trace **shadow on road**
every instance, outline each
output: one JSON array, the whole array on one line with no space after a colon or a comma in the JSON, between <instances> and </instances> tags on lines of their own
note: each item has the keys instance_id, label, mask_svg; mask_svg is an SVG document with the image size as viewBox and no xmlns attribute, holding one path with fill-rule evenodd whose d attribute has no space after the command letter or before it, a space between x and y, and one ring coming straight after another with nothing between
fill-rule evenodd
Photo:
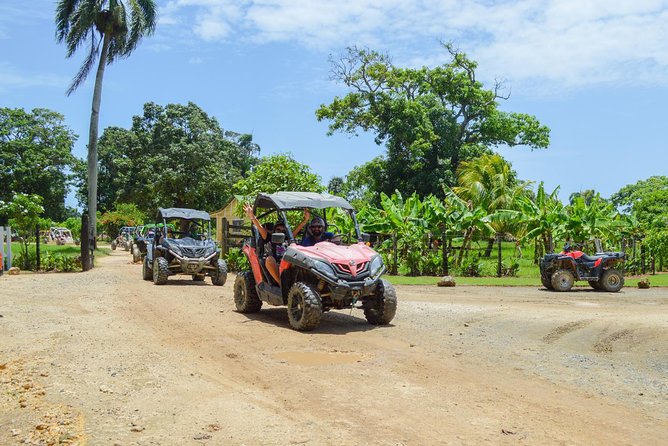
<instances>
[{"instance_id":1,"label":"shadow on road","mask_svg":"<svg viewBox=\"0 0 668 446\"><path fill-rule=\"evenodd\" d=\"M370 324L362 317L355 316L355 312L359 312L362 310L353 310L353 315L348 314L350 310L333 310L323 314L320 324L314 330L309 332L304 332L309 334L344 335L353 332L363 332L371 330L379 330L386 328L393 327L392 323L385 326L375 326ZM249 320L272 324L276 326L292 330L289 324L286 307L276 307L274 308L264 308L257 313L248 313L244 314Z\"/></svg>"}]
</instances>

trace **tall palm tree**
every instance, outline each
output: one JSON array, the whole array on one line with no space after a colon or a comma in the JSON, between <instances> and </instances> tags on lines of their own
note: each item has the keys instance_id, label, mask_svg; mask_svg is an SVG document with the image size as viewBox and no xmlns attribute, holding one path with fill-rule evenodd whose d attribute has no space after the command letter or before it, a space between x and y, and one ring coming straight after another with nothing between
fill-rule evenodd
<instances>
[{"instance_id":1,"label":"tall palm tree","mask_svg":"<svg viewBox=\"0 0 668 446\"><path fill-rule=\"evenodd\" d=\"M152 34L155 30L156 18L156 6L154 0L59 0L56 11L56 38L59 43L64 42L67 47L67 57L71 57L81 45L85 45L88 49L83 63L66 92L69 97L85 80L99 56L93 97L90 124L87 162L88 166L88 208L91 237L95 240L96 234L97 188L97 148L99 113L101 100L102 85L105 67L119 58L128 57L137 46L142 37Z\"/></svg>"}]
</instances>

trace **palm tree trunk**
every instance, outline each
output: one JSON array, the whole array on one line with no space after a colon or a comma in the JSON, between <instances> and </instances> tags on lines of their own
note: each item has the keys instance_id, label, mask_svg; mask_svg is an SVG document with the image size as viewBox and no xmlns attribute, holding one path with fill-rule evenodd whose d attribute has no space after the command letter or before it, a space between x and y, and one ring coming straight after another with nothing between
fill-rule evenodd
<instances>
[{"instance_id":1,"label":"palm tree trunk","mask_svg":"<svg viewBox=\"0 0 668 446\"><path fill-rule=\"evenodd\" d=\"M93 97L89 132L88 155L87 159L88 167L88 205L90 236L92 243L91 247L93 250L96 246L96 234L97 190L98 164L98 153L97 149L99 118L103 78L106 65L108 48L111 36L109 32L104 34L103 45L97 70Z\"/></svg>"}]
</instances>

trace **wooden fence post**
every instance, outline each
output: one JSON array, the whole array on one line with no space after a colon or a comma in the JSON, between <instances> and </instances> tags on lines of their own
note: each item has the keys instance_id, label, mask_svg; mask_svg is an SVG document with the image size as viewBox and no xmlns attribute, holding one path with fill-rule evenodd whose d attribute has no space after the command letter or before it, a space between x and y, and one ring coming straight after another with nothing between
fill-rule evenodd
<instances>
[{"instance_id":1,"label":"wooden fence post","mask_svg":"<svg viewBox=\"0 0 668 446\"><path fill-rule=\"evenodd\" d=\"M40 260L41 256L40 245L40 227L38 223L35 228L36 246L36 258L35 271L39 271L40 269L41 264Z\"/></svg>"},{"instance_id":2,"label":"wooden fence post","mask_svg":"<svg viewBox=\"0 0 668 446\"><path fill-rule=\"evenodd\" d=\"M86 211L84 214L83 212L81 218L82 222L81 233L81 247L80 245L82 271L87 271L91 269L91 265L92 261L90 254L90 236L88 215Z\"/></svg>"},{"instance_id":3,"label":"wooden fence post","mask_svg":"<svg viewBox=\"0 0 668 446\"><path fill-rule=\"evenodd\" d=\"M393 232L392 236L393 244L393 265L392 274L397 276L398 272L398 259L397 238L397 234Z\"/></svg>"},{"instance_id":4,"label":"wooden fence post","mask_svg":"<svg viewBox=\"0 0 668 446\"><path fill-rule=\"evenodd\" d=\"M449 275L448 253L447 236L447 231L443 230L442 233L442 272L445 276Z\"/></svg>"},{"instance_id":5,"label":"wooden fence post","mask_svg":"<svg viewBox=\"0 0 668 446\"><path fill-rule=\"evenodd\" d=\"M501 232L496 234L498 246L497 273L497 277L501 277L502 273L502 236Z\"/></svg>"},{"instance_id":6,"label":"wooden fence post","mask_svg":"<svg viewBox=\"0 0 668 446\"><path fill-rule=\"evenodd\" d=\"M222 234L221 247L222 257L226 257L228 253L229 249L229 223L226 217L222 217Z\"/></svg>"}]
</instances>

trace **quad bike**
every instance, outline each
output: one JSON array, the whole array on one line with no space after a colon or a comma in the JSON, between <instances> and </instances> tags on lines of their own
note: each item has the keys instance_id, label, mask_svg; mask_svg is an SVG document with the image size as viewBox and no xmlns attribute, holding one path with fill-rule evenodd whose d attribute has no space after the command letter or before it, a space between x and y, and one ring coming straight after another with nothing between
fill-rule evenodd
<instances>
[{"instance_id":1,"label":"quad bike","mask_svg":"<svg viewBox=\"0 0 668 446\"><path fill-rule=\"evenodd\" d=\"M566 243L561 253L546 254L540 261L541 282L548 289L558 291L569 291L572 287L575 280L587 280L591 287L597 290L616 292L623 288L624 280L620 266L624 259L624 253L618 252L604 252L598 253L594 256L589 256L580 250L573 248L570 243Z\"/></svg>"},{"instance_id":2,"label":"quad bike","mask_svg":"<svg viewBox=\"0 0 668 446\"><path fill-rule=\"evenodd\" d=\"M119 234L111 243L111 249L115 250L118 246L126 251L130 251L132 243L132 234L134 233L135 227L124 226L120 229Z\"/></svg>"},{"instance_id":3,"label":"quad bike","mask_svg":"<svg viewBox=\"0 0 668 446\"><path fill-rule=\"evenodd\" d=\"M177 274L190 275L194 281L202 281L210 275L213 285L223 286L227 279L227 263L220 258L220 250L211 236L210 217L207 212L198 210L179 208L159 208L153 237L145 239L146 247L146 253L143 259L142 276L144 280L153 280L154 284L161 285L166 283L169 276Z\"/></svg>"},{"instance_id":4,"label":"quad bike","mask_svg":"<svg viewBox=\"0 0 668 446\"><path fill-rule=\"evenodd\" d=\"M288 319L292 328L301 331L313 330L319 323L323 313L332 309L362 309L368 322L374 325L388 325L395 315L397 304L396 293L392 285L380 277L386 270L381 256L367 245L368 235L360 233L354 210L345 199L331 195L306 192L278 192L273 194L260 194L256 199L253 210L260 219L279 220L285 223L287 235L283 233L271 234L271 241L276 244L283 244L286 248L279 264L280 283L276 283L265 266L265 244L256 228L252 227L252 235L242 248L249 261L252 270L238 273L234 286L234 298L237 311L244 313L259 312L264 302L276 306L287 306ZM351 223L349 234L343 234L332 224L328 225L325 218L325 227L338 232L328 241L324 241L308 247L299 245L293 235L286 215L286 211L302 211L305 207L322 212L329 207L342 209ZM266 210L258 215L258 209Z\"/></svg>"}]
</instances>

